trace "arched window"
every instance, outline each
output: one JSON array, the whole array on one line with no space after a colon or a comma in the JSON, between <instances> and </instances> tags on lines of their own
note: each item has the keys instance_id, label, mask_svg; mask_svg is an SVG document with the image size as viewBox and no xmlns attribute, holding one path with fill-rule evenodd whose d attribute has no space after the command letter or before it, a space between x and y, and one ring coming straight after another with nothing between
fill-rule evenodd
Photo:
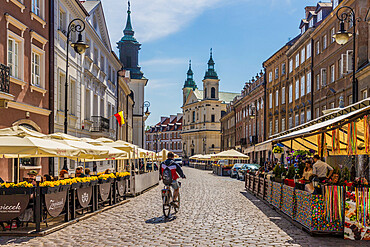
<instances>
[{"instance_id":1,"label":"arched window","mask_svg":"<svg viewBox=\"0 0 370 247\"><path fill-rule=\"evenodd\" d=\"M216 94L215 96L216 92L216 91L214 87L212 87L211 90L211 98L216 98Z\"/></svg>"},{"instance_id":2,"label":"arched window","mask_svg":"<svg viewBox=\"0 0 370 247\"><path fill-rule=\"evenodd\" d=\"M205 88L204 90L205 94L204 92L204 97L207 98L207 88Z\"/></svg>"}]
</instances>

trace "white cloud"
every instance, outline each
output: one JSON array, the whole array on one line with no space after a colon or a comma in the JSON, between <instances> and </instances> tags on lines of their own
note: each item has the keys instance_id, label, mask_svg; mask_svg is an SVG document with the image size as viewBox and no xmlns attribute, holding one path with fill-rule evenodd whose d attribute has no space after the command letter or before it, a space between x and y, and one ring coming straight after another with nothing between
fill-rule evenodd
<instances>
[{"instance_id":1,"label":"white cloud","mask_svg":"<svg viewBox=\"0 0 370 247\"><path fill-rule=\"evenodd\" d=\"M165 37L182 29L195 18L200 15L206 10L210 8L220 7L221 0L131 0L132 22L135 33L135 37L141 42L150 42ZM127 1L119 0L102 0L106 19L112 42L114 44L113 48L117 48L115 44L122 36L122 32L125 26L126 22Z\"/></svg>"},{"instance_id":2,"label":"white cloud","mask_svg":"<svg viewBox=\"0 0 370 247\"><path fill-rule=\"evenodd\" d=\"M162 90L166 88L173 87L177 85L177 83L173 82L169 82L168 79L150 79L147 88L149 90ZM164 93L168 93L168 91L164 91Z\"/></svg>"},{"instance_id":3,"label":"white cloud","mask_svg":"<svg viewBox=\"0 0 370 247\"><path fill-rule=\"evenodd\" d=\"M147 66L164 66L184 64L186 65L187 63L187 59L185 58L156 58L154 59L143 61L140 63L142 67Z\"/></svg>"}]
</instances>

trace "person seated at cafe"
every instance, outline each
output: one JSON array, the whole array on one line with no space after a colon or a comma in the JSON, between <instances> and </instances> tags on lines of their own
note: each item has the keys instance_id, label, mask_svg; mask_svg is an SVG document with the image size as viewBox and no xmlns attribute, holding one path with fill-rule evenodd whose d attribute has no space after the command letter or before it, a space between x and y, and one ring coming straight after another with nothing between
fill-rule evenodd
<instances>
[{"instance_id":1,"label":"person seated at cafe","mask_svg":"<svg viewBox=\"0 0 370 247\"><path fill-rule=\"evenodd\" d=\"M64 179L69 177L68 171L63 169L63 170L60 171L59 175L59 179Z\"/></svg>"},{"instance_id":2,"label":"person seated at cafe","mask_svg":"<svg viewBox=\"0 0 370 247\"><path fill-rule=\"evenodd\" d=\"M91 176L91 172L89 168L85 168L85 174L88 178L89 177Z\"/></svg>"},{"instance_id":3,"label":"person seated at cafe","mask_svg":"<svg viewBox=\"0 0 370 247\"><path fill-rule=\"evenodd\" d=\"M82 166L78 166L76 169L75 174L76 177L79 177L82 178L87 176L83 173L83 167Z\"/></svg>"},{"instance_id":4,"label":"person seated at cafe","mask_svg":"<svg viewBox=\"0 0 370 247\"><path fill-rule=\"evenodd\" d=\"M29 177L27 178L29 183L34 184L32 185L36 186L36 176L38 175L37 171L33 170L32 170L27 173Z\"/></svg>"},{"instance_id":5,"label":"person seated at cafe","mask_svg":"<svg viewBox=\"0 0 370 247\"><path fill-rule=\"evenodd\" d=\"M313 172L312 163L310 160L307 160L305 163L306 167L305 165L304 171L302 177L303 180L305 180L309 181L309 179Z\"/></svg>"},{"instance_id":6,"label":"person seated at cafe","mask_svg":"<svg viewBox=\"0 0 370 247\"><path fill-rule=\"evenodd\" d=\"M106 169L104 173L105 174L110 174L110 172L111 174L110 169Z\"/></svg>"},{"instance_id":7,"label":"person seated at cafe","mask_svg":"<svg viewBox=\"0 0 370 247\"><path fill-rule=\"evenodd\" d=\"M333 173L331 180L331 184L334 185L338 185L339 183L340 178L340 174L336 173Z\"/></svg>"},{"instance_id":8,"label":"person seated at cafe","mask_svg":"<svg viewBox=\"0 0 370 247\"><path fill-rule=\"evenodd\" d=\"M330 178L334 170L331 166L324 162L320 160L320 156L319 155L315 155L313 159L314 159L313 171L312 173L318 176L319 180L322 181L328 178ZM328 171L329 171L329 175L327 176Z\"/></svg>"},{"instance_id":9,"label":"person seated at cafe","mask_svg":"<svg viewBox=\"0 0 370 247\"><path fill-rule=\"evenodd\" d=\"M315 191L315 189L313 185L313 180L316 176L317 178L317 175L311 175L309 178L310 183L307 183L305 186L305 191L310 192L308 193L313 194Z\"/></svg>"},{"instance_id":10,"label":"person seated at cafe","mask_svg":"<svg viewBox=\"0 0 370 247\"><path fill-rule=\"evenodd\" d=\"M43 178L43 182L48 181L52 181L52 179L50 175L46 174L44 174Z\"/></svg>"}]
</instances>

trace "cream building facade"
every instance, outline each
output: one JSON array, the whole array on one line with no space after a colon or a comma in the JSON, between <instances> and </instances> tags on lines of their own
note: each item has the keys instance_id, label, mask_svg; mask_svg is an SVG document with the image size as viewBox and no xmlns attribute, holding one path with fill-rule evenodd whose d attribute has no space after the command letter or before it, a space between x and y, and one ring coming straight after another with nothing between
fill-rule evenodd
<instances>
[{"instance_id":1,"label":"cream building facade","mask_svg":"<svg viewBox=\"0 0 370 247\"><path fill-rule=\"evenodd\" d=\"M68 94L68 134L80 137L86 137L93 138L104 137L116 139L116 121L112 115L117 112L117 88L118 78L117 73L122 66L119 60L112 50L108 32L104 17L102 5L100 1L83 1L85 2L62 0L54 0L54 42L55 46L54 53L54 128L53 132L64 132L63 122L64 122L66 66L67 28L71 20L79 18L85 21L85 29L82 34L85 42L90 46L83 55L76 54L73 49L69 49ZM99 171L108 168L114 168L115 165L113 161L105 161L86 164L89 168ZM63 159L54 159L54 170L56 174L63 166ZM67 165L70 170L74 170L78 164L73 161L68 159ZM72 33L71 38L74 42L78 36Z\"/></svg>"},{"instance_id":2,"label":"cream building facade","mask_svg":"<svg viewBox=\"0 0 370 247\"><path fill-rule=\"evenodd\" d=\"M183 156L185 159L196 154L207 154L216 153L221 150L221 124L220 120L223 113L226 112L226 105L240 94L235 93L219 92L219 79L214 67L215 63L214 63L211 50L210 58L208 62L208 69L203 80L203 90L198 90L197 86L193 78L193 73L191 68L191 64L189 64L189 69L187 73L187 79L183 88L183 129L182 134L183 152Z\"/></svg>"}]
</instances>

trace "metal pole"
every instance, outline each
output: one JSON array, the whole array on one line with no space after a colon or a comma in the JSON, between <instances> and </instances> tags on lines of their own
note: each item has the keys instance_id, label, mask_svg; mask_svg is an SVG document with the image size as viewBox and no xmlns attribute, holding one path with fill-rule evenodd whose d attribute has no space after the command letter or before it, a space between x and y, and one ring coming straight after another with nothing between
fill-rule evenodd
<instances>
[{"instance_id":1,"label":"metal pole","mask_svg":"<svg viewBox=\"0 0 370 247\"><path fill-rule=\"evenodd\" d=\"M69 60L69 45L70 39L71 25L73 21L72 20L69 24L68 28L67 37L66 59L66 69L65 88L65 100L64 119L64 133L67 134L68 130L68 78ZM63 169L64 169L68 170L67 163L67 157L64 157L64 164Z\"/></svg>"},{"instance_id":2,"label":"metal pole","mask_svg":"<svg viewBox=\"0 0 370 247\"><path fill-rule=\"evenodd\" d=\"M357 102L358 100L358 87L357 82L355 76L355 64L356 46L356 21L355 12L351 8L352 12L353 31L353 50L352 63L352 67L353 71L352 72L352 92L353 96L352 101L353 104Z\"/></svg>"}]
</instances>

